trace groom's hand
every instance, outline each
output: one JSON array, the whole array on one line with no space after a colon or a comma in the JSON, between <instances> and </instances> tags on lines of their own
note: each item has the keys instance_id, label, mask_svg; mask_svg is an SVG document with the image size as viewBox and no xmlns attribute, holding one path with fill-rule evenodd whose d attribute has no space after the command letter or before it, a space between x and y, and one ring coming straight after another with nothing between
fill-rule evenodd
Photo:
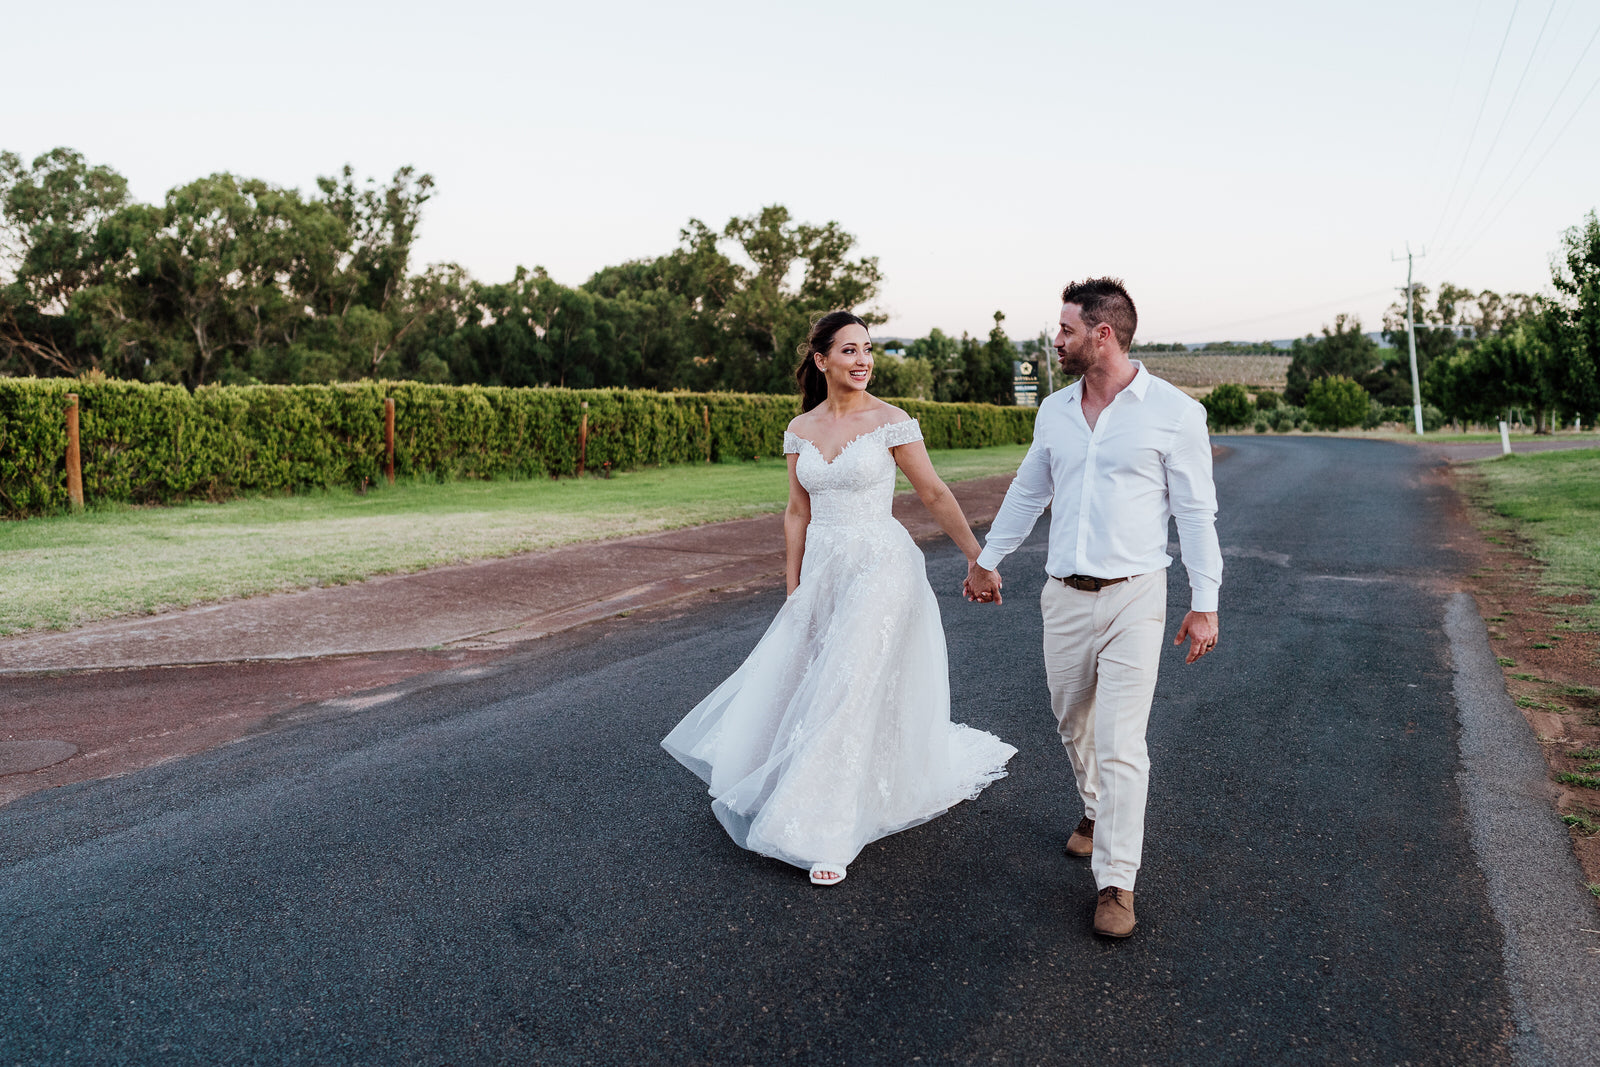
<instances>
[{"instance_id":1,"label":"groom's hand","mask_svg":"<svg viewBox=\"0 0 1600 1067\"><path fill-rule=\"evenodd\" d=\"M1214 649L1219 632L1219 618L1217 612L1201 612L1191 611L1186 614L1173 643L1180 646L1187 636L1190 640L1190 647L1186 656L1186 664L1191 664Z\"/></svg>"},{"instance_id":2,"label":"groom's hand","mask_svg":"<svg viewBox=\"0 0 1600 1067\"><path fill-rule=\"evenodd\" d=\"M1002 603L1001 588L1001 579L998 571L985 569L979 566L976 561L972 561L963 584L963 591L969 601L998 604Z\"/></svg>"}]
</instances>

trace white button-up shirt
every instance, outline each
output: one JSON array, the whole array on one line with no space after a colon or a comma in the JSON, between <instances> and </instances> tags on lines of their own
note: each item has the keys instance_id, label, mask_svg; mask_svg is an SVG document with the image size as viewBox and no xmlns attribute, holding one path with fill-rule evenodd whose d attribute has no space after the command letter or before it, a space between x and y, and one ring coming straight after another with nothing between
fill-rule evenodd
<instances>
[{"instance_id":1,"label":"white button-up shirt","mask_svg":"<svg viewBox=\"0 0 1600 1067\"><path fill-rule=\"evenodd\" d=\"M991 570L1022 543L1047 505L1052 511L1046 570L1054 577L1078 575L1106 578L1130 577L1168 566L1168 517L1174 518L1191 588L1191 610L1217 611L1223 563L1214 525L1217 504L1204 406L1162 379L1155 378L1135 359L1136 376L1100 414L1092 431L1082 411L1082 380L1046 398L1037 412L1033 441L989 531L978 565Z\"/></svg>"}]
</instances>

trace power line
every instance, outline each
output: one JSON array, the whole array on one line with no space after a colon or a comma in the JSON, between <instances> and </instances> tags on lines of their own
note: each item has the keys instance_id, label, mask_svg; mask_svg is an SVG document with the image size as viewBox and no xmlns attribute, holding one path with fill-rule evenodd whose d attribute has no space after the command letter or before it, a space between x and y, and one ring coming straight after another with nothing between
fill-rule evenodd
<instances>
[{"instance_id":1,"label":"power line","mask_svg":"<svg viewBox=\"0 0 1600 1067\"><path fill-rule=\"evenodd\" d=\"M1492 229L1494 224L1537 171L1539 167L1559 143L1566 131L1581 112L1591 96L1600 88L1600 77L1591 86L1550 144L1528 172L1520 183L1482 230L1475 234L1470 243L1464 245L1446 266L1453 265L1474 248L1484 235Z\"/></svg>"},{"instance_id":2,"label":"power line","mask_svg":"<svg viewBox=\"0 0 1600 1067\"><path fill-rule=\"evenodd\" d=\"M1497 71L1518 9L1520 5L1520 0L1515 1L1493 65L1478 112L1469 135L1467 146L1446 199L1433 235L1428 244L1433 245L1446 216L1475 141L1476 134L1489 98Z\"/></svg>"},{"instance_id":3,"label":"power line","mask_svg":"<svg viewBox=\"0 0 1600 1067\"><path fill-rule=\"evenodd\" d=\"M1452 114L1462 76L1468 61L1468 46L1474 38L1476 29L1482 10L1484 0L1477 0L1465 39L1460 49L1460 57L1444 107L1440 113L1446 115ZM1445 128L1441 122L1437 128L1435 140L1426 157L1429 161L1436 156L1444 138Z\"/></svg>"},{"instance_id":4,"label":"power line","mask_svg":"<svg viewBox=\"0 0 1600 1067\"><path fill-rule=\"evenodd\" d=\"M1498 203L1502 210L1510 201L1499 202L1500 195L1511 182L1575 77L1590 50L1600 36L1600 25L1597 25L1557 93L1514 163L1486 202L1482 210L1467 231L1474 236L1470 240L1473 244L1483 232L1480 225ZM1459 251L1453 251L1449 258L1452 263L1459 258ZM1470 241L1464 240L1457 246L1457 250L1467 246Z\"/></svg>"},{"instance_id":5,"label":"power line","mask_svg":"<svg viewBox=\"0 0 1600 1067\"><path fill-rule=\"evenodd\" d=\"M1491 140L1483 158L1457 210L1456 215L1440 243L1446 244L1458 225L1489 162L1512 113L1527 75L1538 52L1539 47L1559 0L1552 0L1549 8L1530 51L1526 62L1507 104L1501 120Z\"/></svg>"}]
</instances>

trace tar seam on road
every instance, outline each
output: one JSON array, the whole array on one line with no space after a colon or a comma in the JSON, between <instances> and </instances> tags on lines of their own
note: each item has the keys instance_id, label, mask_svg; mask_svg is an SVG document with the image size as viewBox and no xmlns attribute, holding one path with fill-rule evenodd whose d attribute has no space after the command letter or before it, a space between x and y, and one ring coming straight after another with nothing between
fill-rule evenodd
<instances>
[{"instance_id":1,"label":"tar seam on road","mask_svg":"<svg viewBox=\"0 0 1600 1067\"><path fill-rule=\"evenodd\" d=\"M1518 1027L1512 1045L1516 1064L1532 1067L1585 1063L1600 1045L1600 973L1589 950L1600 946L1600 936L1583 932L1600 926L1565 830L1556 815L1545 760L1523 716L1510 699L1473 598L1459 591L1450 598L1445 625L1451 649L1460 734L1461 768L1457 775L1471 830L1473 849L1487 883L1490 903L1504 933L1506 974Z\"/></svg>"}]
</instances>

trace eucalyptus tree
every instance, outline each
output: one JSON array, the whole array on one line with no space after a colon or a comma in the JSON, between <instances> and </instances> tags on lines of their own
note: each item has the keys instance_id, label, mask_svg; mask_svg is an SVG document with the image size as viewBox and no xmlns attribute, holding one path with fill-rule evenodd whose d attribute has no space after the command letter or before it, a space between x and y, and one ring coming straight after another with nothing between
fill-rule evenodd
<instances>
[{"instance_id":1,"label":"eucalyptus tree","mask_svg":"<svg viewBox=\"0 0 1600 1067\"><path fill-rule=\"evenodd\" d=\"M906 350L907 358L924 360L929 366L933 377L933 399L944 402L965 398L965 388L961 358L962 346L959 340L946 334L939 328L932 328L927 336L912 341Z\"/></svg>"},{"instance_id":2,"label":"eucalyptus tree","mask_svg":"<svg viewBox=\"0 0 1600 1067\"><path fill-rule=\"evenodd\" d=\"M103 243L102 224L128 204L127 180L108 166L88 164L80 153L64 147L42 154L26 165L14 152L0 152L0 373L75 374L97 365L96 353L82 351L77 342L78 327L71 316L74 298L81 290L102 284L114 266Z\"/></svg>"},{"instance_id":3,"label":"eucalyptus tree","mask_svg":"<svg viewBox=\"0 0 1600 1067\"><path fill-rule=\"evenodd\" d=\"M297 345L302 331L317 324L307 297L332 285L347 232L343 222L318 201L306 201L295 191L221 172L169 191L162 205L130 205L105 223L131 269L120 271L86 308L105 353L123 353L122 362L143 357L144 377L195 386L213 381L247 379L251 353Z\"/></svg>"},{"instance_id":4,"label":"eucalyptus tree","mask_svg":"<svg viewBox=\"0 0 1600 1067\"><path fill-rule=\"evenodd\" d=\"M1377 368L1382 361L1377 344L1363 333L1359 317L1342 313L1336 316L1332 329L1324 325L1320 339L1310 334L1294 341L1290 348L1291 361L1287 373L1285 396L1289 403L1299 406L1305 404L1311 384L1319 378L1337 376L1358 380Z\"/></svg>"},{"instance_id":5,"label":"eucalyptus tree","mask_svg":"<svg viewBox=\"0 0 1600 1067\"><path fill-rule=\"evenodd\" d=\"M789 391L798 349L816 316L834 309L851 309L871 326L887 321L885 315L864 306L876 298L882 277L876 257L848 258L857 241L834 221L821 226L793 223L788 208L772 204L751 215L731 218L718 236L697 219L692 219L682 234L683 243L711 279L722 283L705 294L716 303L724 341L713 358L718 359L717 382L721 387L752 392ZM720 250L723 243L732 245L732 257Z\"/></svg>"},{"instance_id":6,"label":"eucalyptus tree","mask_svg":"<svg viewBox=\"0 0 1600 1067\"><path fill-rule=\"evenodd\" d=\"M1550 351L1540 382L1553 404L1558 404L1568 414L1581 416L1592 425L1600 414L1600 216L1591 210L1580 224L1565 231L1557 254L1552 259L1552 282L1556 296L1547 306L1543 318Z\"/></svg>"}]
</instances>

